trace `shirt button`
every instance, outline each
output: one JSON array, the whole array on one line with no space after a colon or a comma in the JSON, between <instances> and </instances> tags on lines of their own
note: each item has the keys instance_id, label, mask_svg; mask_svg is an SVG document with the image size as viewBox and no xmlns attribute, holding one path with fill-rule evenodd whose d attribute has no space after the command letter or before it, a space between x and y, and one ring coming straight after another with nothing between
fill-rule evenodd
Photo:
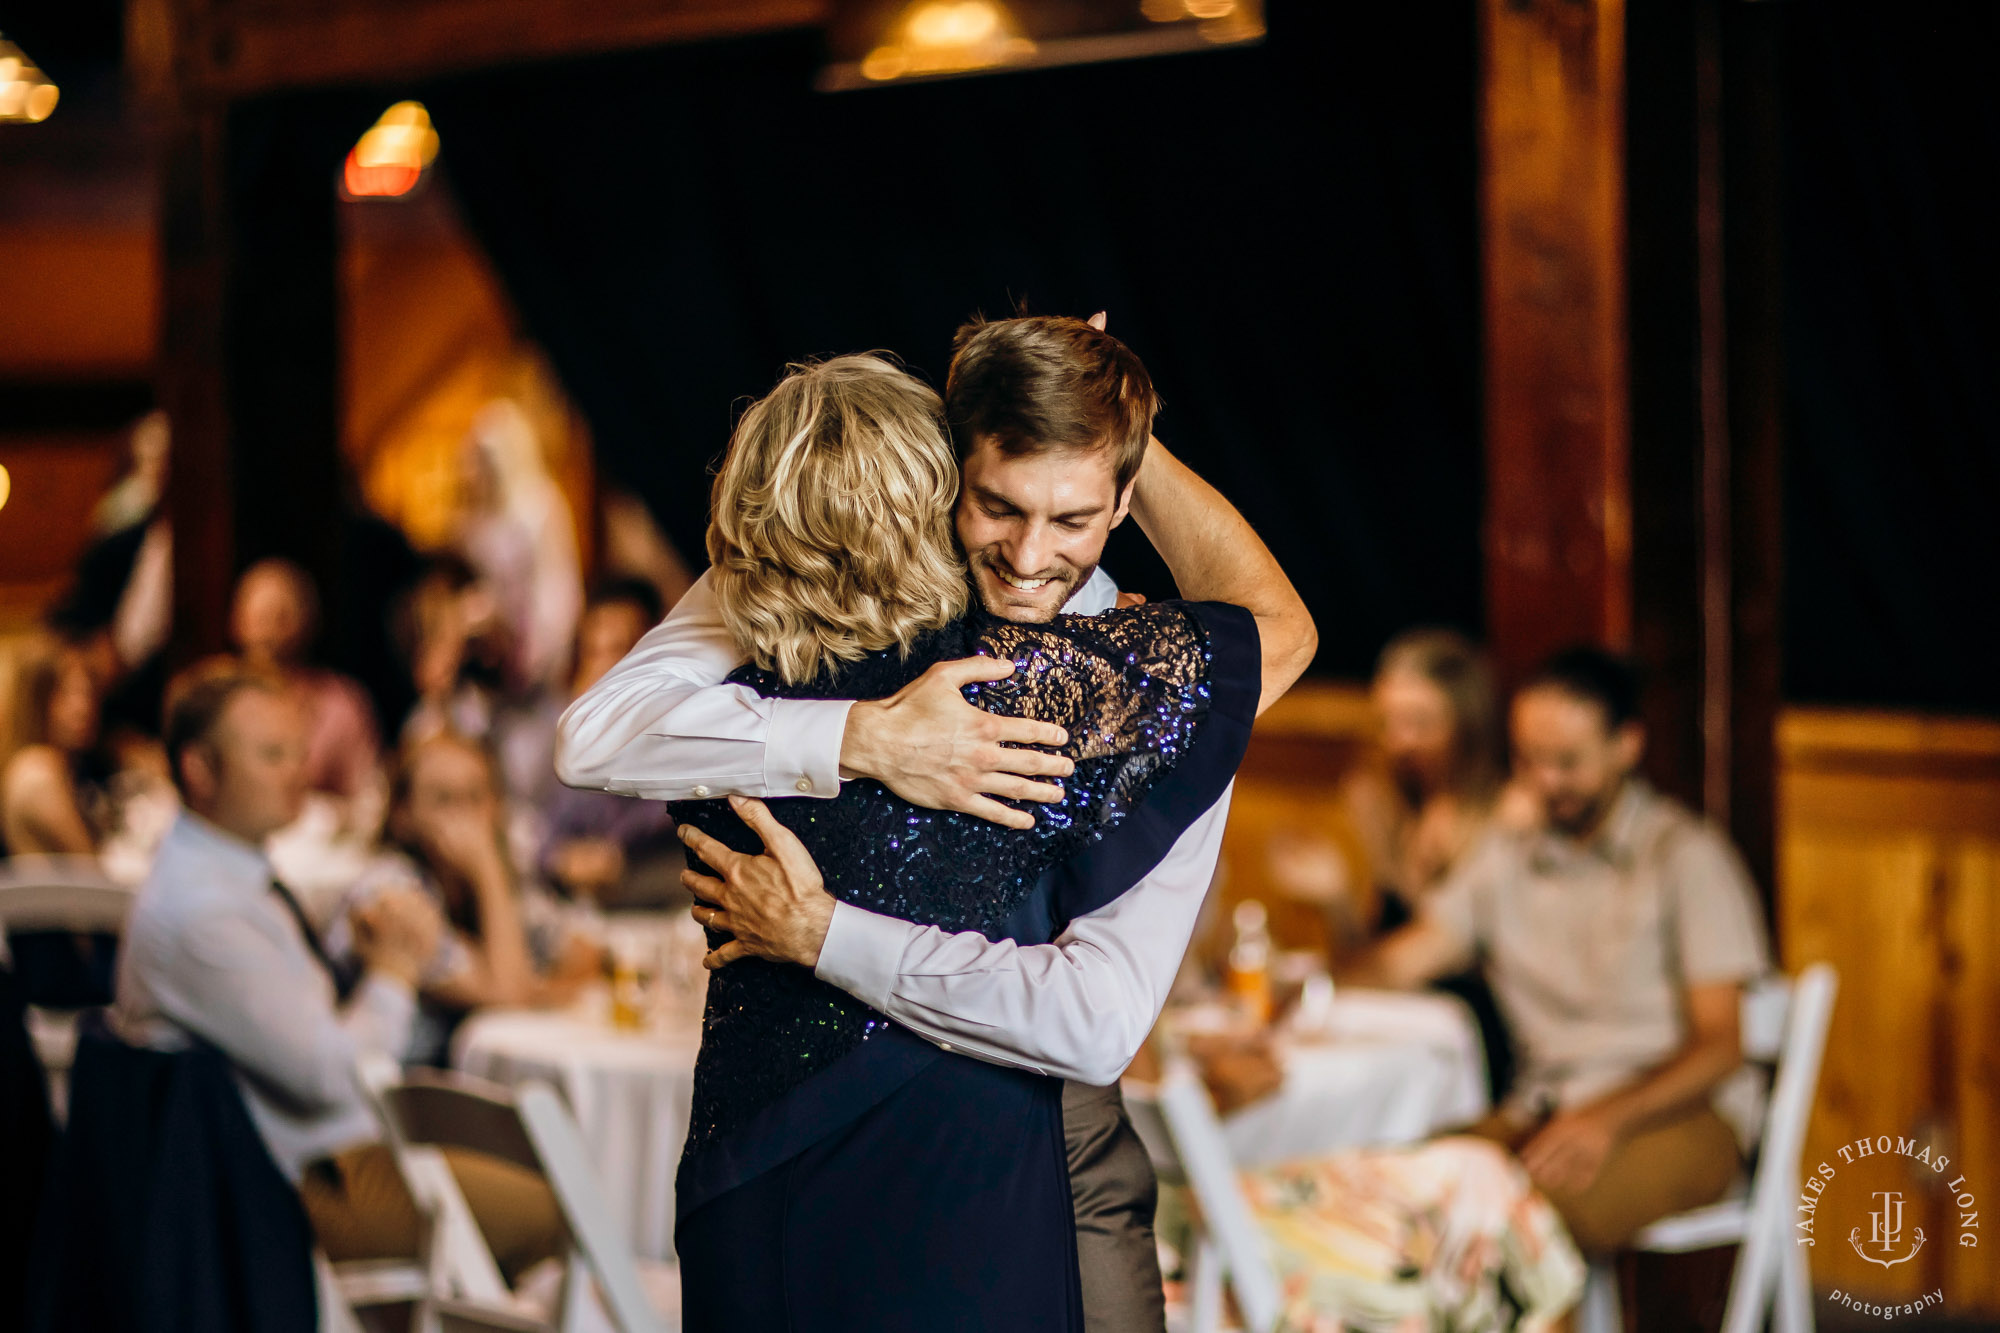
<instances>
[{"instance_id":1,"label":"shirt button","mask_svg":"<svg viewBox=\"0 0 2000 1333\"><path fill-rule=\"evenodd\" d=\"M710 793L710 789L706 785L698 784L692 788L692 796L699 799L707 798Z\"/></svg>"},{"instance_id":2,"label":"shirt button","mask_svg":"<svg viewBox=\"0 0 2000 1333\"><path fill-rule=\"evenodd\" d=\"M809 777L802 777L795 784L796 790L802 793L809 793L814 789L814 785L812 781Z\"/></svg>"}]
</instances>

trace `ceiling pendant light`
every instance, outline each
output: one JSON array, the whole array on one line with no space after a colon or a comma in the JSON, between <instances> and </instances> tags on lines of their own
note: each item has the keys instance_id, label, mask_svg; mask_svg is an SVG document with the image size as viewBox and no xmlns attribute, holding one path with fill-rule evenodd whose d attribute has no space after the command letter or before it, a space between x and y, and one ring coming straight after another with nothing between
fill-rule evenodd
<instances>
[{"instance_id":1,"label":"ceiling pendant light","mask_svg":"<svg viewBox=\"0 0 2000 1333\"><path fill-rule=\"evenodd\" d=\"M55 109L60 96L58 86L17 46L0 34L0 121L36 123L47 119Z\"/></svg>"},{"instance_id":2,"label":"ceiling pendant light","mask_svg":"<svg viewBox=\"0 0 2000 1333\"><path fill-rule=\"evenodd\" d=\"M342 195L349 199L404 197L414 191L438 153L439 139L426 108L417 101L404 101L391 106L359 140L346 157L342 175Z\"/></svg>"},{"instance_id":3,"label":"ceiling pendant light","mask_svg":"<svg viewBox=\"0 0 2000 1333\"><path fill-rule=\"evenodd\" d=\"M817 86L824 91L856 89L900 82L1107 61L1254 43L1264 37L1263 0L838 0L827 32L832 61L822 70Z\"/></svg>"}]
</instances>

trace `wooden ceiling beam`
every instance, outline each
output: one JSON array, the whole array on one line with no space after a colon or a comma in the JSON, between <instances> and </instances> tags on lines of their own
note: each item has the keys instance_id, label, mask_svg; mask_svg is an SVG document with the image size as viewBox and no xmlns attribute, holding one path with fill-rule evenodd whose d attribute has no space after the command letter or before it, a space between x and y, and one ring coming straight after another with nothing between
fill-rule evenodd
<instances>
[{"instance_id":1,"label":"wooden ceiling beam","mask_svg":"<svg viewBox=\"0 0 2000 1333\"><path fill-rule=\"evenodd\" d=\"M191 100L227 100L287 89L415 79L462 70L823 25L832 0L324 0L317 4L167 0L175 8L174 80Z\"/></svg>"}]
</instances>

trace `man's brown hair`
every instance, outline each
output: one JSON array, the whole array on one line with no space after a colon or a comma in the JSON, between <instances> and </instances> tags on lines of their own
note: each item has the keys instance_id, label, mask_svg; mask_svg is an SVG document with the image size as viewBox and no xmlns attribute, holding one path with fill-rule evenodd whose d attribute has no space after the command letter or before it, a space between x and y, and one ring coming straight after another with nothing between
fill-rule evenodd
<instances>
[{"instance_id":1,"label":"man's brown hair","mask_svg":"<svg viewBox=\"0 0 2000 1333\"><path fill-rule=\"evenodd\" d=\"M270 676L238 666L231 658L218 656L203 660L186 669L169 684L166 696L164 743L174 784L187 796L180 764L187 749L210 742L229 703L244 690L258 690L282 697L285 686Z\"/></svg>"},{"instance_id":2,"label":"man's brown hair","mask_svg":"<svg viewBox=\"0 0 2000 1333\"><path fill-rule=\"evenodd\" d=\"M1015 456L1051 449L1110 449L1117 489L1121 492L1137 477L1159 405L1150 377L1140 359L1118 339L1080 319L1056 316L1029 316L997 321L972 320L957 331L944 400L960 463L981 437L991 438L1004 455Z\"/></svg>"}]
</instances>

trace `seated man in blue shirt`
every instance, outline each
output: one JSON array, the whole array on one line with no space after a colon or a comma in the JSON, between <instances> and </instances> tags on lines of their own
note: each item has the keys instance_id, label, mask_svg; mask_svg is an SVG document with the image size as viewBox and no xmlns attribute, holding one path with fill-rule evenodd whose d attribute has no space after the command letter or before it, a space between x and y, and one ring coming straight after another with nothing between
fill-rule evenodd
<instances>
[{"instance_id":1,"label":"seated man in blue shirt","mask_svg":"<svg viewBox=\"0 0 2000 1333\"><path fill-rule=\"evenodd\" d=\"M304 719L279 682L234 671L206 676L172 692L166 729L168 757L186 808L168 834L135 904L121 949L114 1016L126 1040L168 1049L203 1040L230 1057L252 1117L280 1169L296 1183L323 1250L334 1260L416 1256L420 1222L357 1080L357 1058L402 1050L415 1012L413 983L438 942L437 911L414 894L382 895L352 920L362 975L345 998L316 937L291 894L276 881L262 847L265 837L297 818L306 792ZM511 1276L557 1251L564 1233L553 1198L541 1178L496 1159L447 1151L446 1156L499 1264Z\"/></svg>"}]
</instances>

